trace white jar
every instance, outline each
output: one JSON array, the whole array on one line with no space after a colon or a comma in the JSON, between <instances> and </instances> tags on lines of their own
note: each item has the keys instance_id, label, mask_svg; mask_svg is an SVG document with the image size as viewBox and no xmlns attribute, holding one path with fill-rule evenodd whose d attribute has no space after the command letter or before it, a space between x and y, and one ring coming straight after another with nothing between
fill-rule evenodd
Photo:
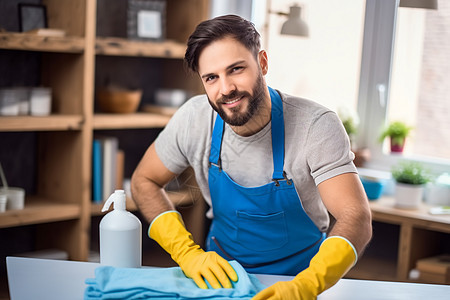
<instances>
[{"instance_id":1,"label":"white jar","mask_svg":"<svg viewBox=\"0 0 450 300\"><path fill-rule=\"evenodd\" d=\"M15 90L10 88L8 89L0 89L0 115L7 116L17 116L19 113L19 105L16 96Z\"/></svg>"},{"instance_id":2,"label":"white jar","mask_svg":"<svg viewBox=\"0 0 450 300\"><path fill-rule=\"evenodd\" d=\"M50 115L51 111L51 102L52 98L51 89L49 88L33 88L31 89L30 98L30 111L31 115L36 116L45 116Z\"/></svg>"},{"instance_id":3,"label":"white jar","mask_svg":"<svg viewBox=\"0 0 450 300\"><path fill-rule=\"evenodd\" d=\"M30 89L26 87L17 87L13 90L15 90L15 92L19 108L19 115L28 115L30 111Z\"/></svg>"}]
</instances>

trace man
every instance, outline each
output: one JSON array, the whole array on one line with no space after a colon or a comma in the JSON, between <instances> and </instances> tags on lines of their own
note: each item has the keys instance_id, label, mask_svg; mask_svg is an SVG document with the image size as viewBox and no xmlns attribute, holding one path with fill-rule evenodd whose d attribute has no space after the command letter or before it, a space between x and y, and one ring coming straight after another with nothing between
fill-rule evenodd
<instances>
[{"instance_id":1,"label":"man","mask_svg":"<svg viewBox=\"0 0 450 300\"><path fill-rule=\"evenodd\" d=\"M206 280L212 288L231 287L230 279L236 281L238 277L226 260L237 260L248 272L257 273L296 275L292 281L277 283L256 295L255 299L311 299L337 282L354 264L371 237L371 217L368 202L352 161L354 157L342 124L335 113L313 102L284 94L267 86L264 77L268 71L268 58L266 52L260 49L259 35L252 24L239 16L227 15L200 23L189 39L185 59L190 69L197 73L202 81L206 94L192 98L183 105L147 151L132 176L132 194L140 210L150 223L149 236L158 242L179 265L186 275L194 280L199 287L207 288ZM165 194L163 186L189 166L193 167L202 195L212 208L208 213L212 223L207 240L207 253L194 243L181 218ZM329 213L336 219L334 226L329 230Z\"/></svg>"}]
</instances>

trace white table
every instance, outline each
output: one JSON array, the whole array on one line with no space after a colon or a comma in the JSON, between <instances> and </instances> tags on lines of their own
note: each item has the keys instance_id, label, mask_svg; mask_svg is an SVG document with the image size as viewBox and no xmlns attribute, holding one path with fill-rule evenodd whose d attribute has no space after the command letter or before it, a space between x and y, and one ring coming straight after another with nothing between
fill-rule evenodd
<instances>
[{"instance_id":1,"label":"white table","mask_svg":"<svg viewBox=\"0 0 450 300\"><path fill-rule=\"evenodd\" d=\"M99 265L98 263L53 260L29 258L7 257L8 278L11 300L27 300L31 299L60 300L78 300L83 299L83 294L86 287L84 282L86 278L95 278L94 271ZM350 300L373 300L377 299L384 300L414 300L431 299L435 300L450 299L450 285L418 284L342 279L334 286L320 295L318 299L323 300L330 299L337 300L341 299ZM256 275L261 282L268 286L278 281L285 281L293 278L288 276Z\"/></svg>"}]
</instances>

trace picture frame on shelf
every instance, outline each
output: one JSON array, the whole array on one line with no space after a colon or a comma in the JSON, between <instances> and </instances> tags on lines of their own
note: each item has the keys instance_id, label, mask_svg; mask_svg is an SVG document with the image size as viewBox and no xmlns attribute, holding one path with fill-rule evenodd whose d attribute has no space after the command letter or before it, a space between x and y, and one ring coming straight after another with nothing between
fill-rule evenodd
<instances>
[{"instance_id":1,"label":"picture frame on shelf","mask_svg":"<svg viewBox=\"0 0 450 300\"><path fill-rule=\"evenodd\" d=\"M47 15L46 6L39 4L19 3L18 6L19 24L19 28L20 32L25 32L30 31L34 29L38 29L47 28Z\"/></svg>"},{"instance_id":2,"label":"picture frame on shelf","mask_svg":"<svg viewBox=\"0 0 450 300\"><path fill-rule=\"evenodd\" d=\"M166 8L166 2L159 0L129 0L128 5L127 34L129 39L144 40L161 41L165 39L165 30Z\"/></svg>"}]
</instances>

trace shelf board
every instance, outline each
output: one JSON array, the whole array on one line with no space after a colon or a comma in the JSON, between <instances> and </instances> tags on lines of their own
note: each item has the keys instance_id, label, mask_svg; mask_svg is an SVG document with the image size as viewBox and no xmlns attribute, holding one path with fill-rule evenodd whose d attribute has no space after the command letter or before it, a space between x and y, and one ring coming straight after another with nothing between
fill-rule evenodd
<instances>
[{"instance_id":1,"label":"shelf board","mask_svg":"<svg viewBox=\"0 0 450 300\"><path fill-rule=\"evenodd\" d=\"M370 205L373 220L383 222L394 224L401 224L405 223L412 224L416 227L448 233L450 233L450 215L433 215L428 212L431 206L425 203L421 203L418 209L401 209L395 207L395 199L392 197L383 197L374 201L370 201Z\"/></svg>"},{"instance_id":2,"label":"shelf board","mask_svg":"<svg viewBox=\"0 0 450 300\"><path fill-rule=\"evenodd\" d=\"M165 127L170 119L170 116L158 114L148 113L142 113L138 113L128 114L95 114L94 116L93 123L94 129L112 129L153 128L161 128Z\"/></svg>"},{"instance_id":3,"label":"shelf board","mask_svg":"<svg viewBox=\"0 0 450 300\"><path fill-rule=\"evenodd\" d=\"M0 131L57 131L76 130L80 130L84 121L83 117L80 115L65 115L56 114L48 116L0 116Z\"/></svg>"},{"instance_id":4,"label":"shelf board","mask_svg":"<svg viewBox=\"0 0 450 300\"><path fill-rule=\"evenodd\" d=\"M81 210L80 205L76 204L60 203L53 202L39 197L27 197L25 201L25 207L21 210L7 210L6 212L0 213L0 228L3 228L19 226L52 222L70 220L79 218Z\"/></svg>"},{"instance_id":5,"label":"shelf board","mask_svg":"<svg viewBox=\"0 0 450 300\"><path fill-rule=\"evenodd\" d=\"M185 53L186 47L184 44L169 40L158 42L139 41L122 38L104 37L96 37L96 55L121 56L155 57L164 58L173 58L182 59Z\"/></svg>"},{"instance_id":6,"label":"shelf board","mask_svg":"<svg viewBox=\"0 0 450 300\"><path fill-rule=\"evenodd\" d=\"M19 33L0 33L0 49L26 50L31 51L56 52L65 53L84 53L85 39L80 37L62 37L42 36L33 34Z\"/></svg>"},{"instance_id":7,"label":"shelf board","mask_svg":"<svg viewBox=\"0 0 450 300\"><path fill-rule=\"evenodd\" d=\"M188 206L193 204L195 200L189 192L189 190L185 190L173 191L166 191L169 197L169 198L176 207ZM104 203L93 203L91 206L91 216L99 216L107 213L100 212L103 207ZM132 199L127 198L126 205L128 211L137 211L138 209L136 205Z\"/></svg>"}]
</instances>

